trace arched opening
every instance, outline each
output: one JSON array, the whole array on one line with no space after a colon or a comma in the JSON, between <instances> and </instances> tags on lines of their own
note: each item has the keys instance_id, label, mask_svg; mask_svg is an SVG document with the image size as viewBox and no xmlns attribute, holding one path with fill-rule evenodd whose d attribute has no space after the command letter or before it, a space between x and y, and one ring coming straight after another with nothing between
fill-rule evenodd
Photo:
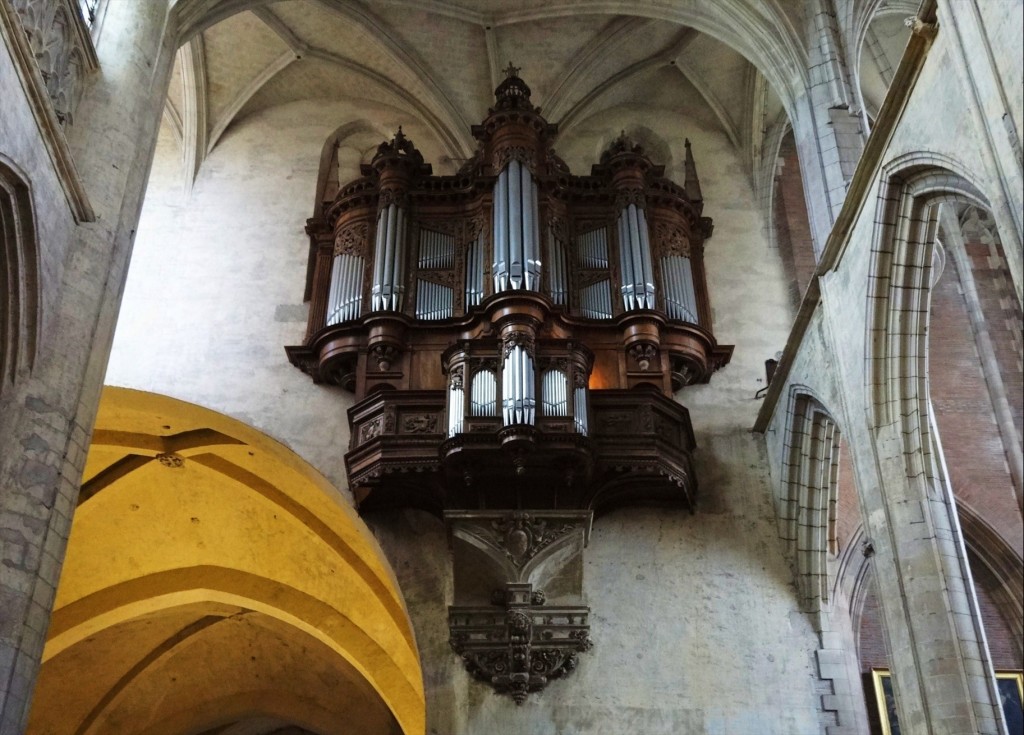
<instances>
[{"instance_id":1,"label":"arched opening","mask_svg":"<svg viewBox=\"0 0 1024 735\"><path fill-rule=\"evenodd\" d=\"M28 732L195 733L234 727L255 733L287 726L322 735L350 728L360 732L421 733L425 719L422 682L412 630L392 573L368 529L327 482L289 450L241 423L211 411L159 395L108 387L103 395L57 595Z\"/></svg>"},{"instance_id":2,"label":"arched opening","mask_svg":"<svg viewBox=\"0 0 1024 735\"><path fill-rule=\"evenodd\" d=\"M905 8L897 6L877 11L870 19L862 33L858 56L857 77L860 88L856 90L860 98L864 113L869 120L875 120L892 81L911 32L903 23L907 15L916 12L915 7Z\"/></svg>"},{"instance_id":3,"label":"arched opening","mask_svg":"<svg viewBox=\"0 0 1024 735\"><path fill-rule=\"evenodd\" d=\"M776 160L776 171L773 186L773 218L775 241L784 270L791 302L794 310L798 307L801 299L813 277L816 266L816 259L807 208L802 174L794 134L791 128L782 138Z\"/></svg>"},{"instance_id":4,"label":"arched opening","mask_svg":"<svg viewBox=\"0 0 1024 735\"><path fill-rule=\"evenodd\" d=\"M897 563L905 569L915 566L915 575L897 574L898 586L884 574L878 578L880 600L894 657L892 683L895 712L905 721L921 712L929 720L935 713L925 705L939 695L935 680L917 668L910 653L927 654L958 672L958 715L975 727L1002 717L977 599L971 592L973 584L957 514L952 484L955 477L946 464L930 379L929 326L935 315L939 254L937 243L941 209L961 202L985 207L985 196L969 179L965 167L955 160L933 153L912 153L891 162L883 173L876 213L867 297L866 381L873 408L870 418L874 454L880 469L879 506L884 514L884 525L876 526L876 545L882 545L888 575ZM959 612L932 625L919 619L908 602L923 579L940 591L933 596L933 608Z\"/></svg>"},{"instance_id":5,"label":"arched opening","mask_svg":"<svg viewBox=\"0 0 1024 735\"><path fill-rule=\"evenodd\" d=\"M35 357L40 317L39 312L38 251L31 195L27 180L0 156L0 332L3 336L0 342L0 396L20 371L31 369Z\"/></svg>"}]
</instances>

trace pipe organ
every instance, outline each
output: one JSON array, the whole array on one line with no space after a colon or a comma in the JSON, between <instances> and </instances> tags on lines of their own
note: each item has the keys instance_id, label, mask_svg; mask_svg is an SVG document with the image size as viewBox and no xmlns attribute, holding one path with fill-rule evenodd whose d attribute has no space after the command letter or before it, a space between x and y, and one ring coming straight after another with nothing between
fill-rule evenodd
<instances>
[{"instance_id":1,"label":"pipe organ","mask_svg":"<svg viewBox=\"0 0 1024 735\"><path fill-rule=\"evenodd\" d=\"M311 245L307 285L310 313L304 343L286 348L289 360L319 383L335 384L356 394L349 416L351 438L345 458L350 487L360 509L413 506L444 516L450 532L455 563L455 601L450 617L451 643L473 673L518 701L575 667L577 654L589 647L588 608L582 604L579 567L593 515L624 504L653 503L693 508L697 486L691 462L694 440L687 411L676 399L677 391L709 379L731 357L732 347L719 345L712 332L703 254L713 229L703 204L689 140L685 142L684 184L675 183L624 134L612 142L588 175L573 175L552 148L557 131L530 102L530 89L511 65L485 120L472 128L479 149L455 176L436 176L401 128L360 170L361 175L321 203L307 227ZM558 593L546 602L544 588Z\"/></svg>"}]
</instances>

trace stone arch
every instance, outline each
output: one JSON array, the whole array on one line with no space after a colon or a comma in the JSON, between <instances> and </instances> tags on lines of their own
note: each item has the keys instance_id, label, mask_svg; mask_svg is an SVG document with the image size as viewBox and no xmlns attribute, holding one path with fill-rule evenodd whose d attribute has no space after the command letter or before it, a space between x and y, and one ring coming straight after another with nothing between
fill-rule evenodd
<instances>
[{"instance_id":1,"label":"stone arch","mask_svg":"<svg viewBox=\"0 0 1024 735\"><path fill-rule=\"evenodd\" d=\"M807 612L818 612L829 608L832 585L830 580L828 558L835 531L837 501L840 430L832 415L807 387L793 386L790 393L785 444L784 474L781 510L779 517L783 537L787 542L795 560L797 585L801 606Z\"/></svg>"},{"instance_id":2,"label":"stone arch","mask_svg":"<svg viewBox=\"0 0 1024 735\"><path fill-rule=\"evenodd\" d=\"M933 280L931 274L938 221L937 205L945 201L965 201L987 207L985 196L964 174L966 168L954 160L939 154L921 153L903 156L890 163L883 172L877 204L876 222L869 268L868 301L868 332L866 348L869 393L872 397L872 423L876 426L902 421L907 442L915 441L926 454L931 451L923 441L926 437L928 411L921 401L926 401L926 350L928 299Z\"/></svg>"},{"instance_id":3,"label":"stone arch","mask_svg":"<svg viewBox=\"0 0 1024 735\"><path fill-rule=\"evenodd\" d=\"M965 201L986 206L986 198L953 158L929 152L913 152L890 162L882 171L875 214L867 283L865 366L868 429L871 440L877 487L871 490L873 544L878 553L878 579L886 631L891 642L893 683L900 718L907 722L939 718L934 701L950 701L950 710L980 732L996 732L1001 713L971 574L931 406L928 381L928 335L933 259L940 204ZM925 654L952 674L942 681L930 677L915 664ZM914 599L927 599L935 615L921 617Z\"/></svg>"},{"instance_id":4,"label":"stone arch","mask_svg":"<svg viewBox=\"0 0 1024 735\"><path fill-rule=\"evenodd\" d=\"M1014 643L1018 649L1024 649L1024 567L1024 560L1011 548L997 531L966 503L958 500L958 514L966 546L977 561L984 565L998 583L998 588L992 591L992 598L1007 622L1014 637Z\"/></svg>"},{"instance_id":5,"label":"stone arch","mask_svg":"<svg viewBox=\"0 0 1024 735\"><path fill-rule=\"evenodd\" d=\"M865 49L872 58L884 50L878 47L872 31L872 24L881 18L896 17L901 22L908 17L915 16L919 9L919 4L909 0L871 0L860 5L852 15L846 38L850 39L851 58L850 63L851 85L866 122L868 117L867 104L863 91L862 66ZM879 71L880 75L887 86L891 83L895 68L888 68L888 76L885 71ZM883 58L882 63L889 63ZM908 28L906 34L911 35Z\"/></svg>"},{"instance_id":6,"label":"stone arch","mask_svg":"<svg viewBox=\"0 0 1024 735\"><path fill-rule=\"evenodd\" d=\"M394 131L388 131L365 120L356 120L344 124L335 129L326 139L321 152L314 207L314 216L318 216L324 204L332 201L338 190L340 184L338 166L338 149L346 140L362 134L369 134L375 137L375 144L390 138Z\"/></svg>"},{"instance_id":7,"label":"stone arch","mask_svg":"<svg viewBox=\"0 0 1024 735\"><path fill-rule=\"evenodd\" d=\"M221 414L166 397L127 389L106 388L102 398L45 649L28 732L197 732L270 716L316 733L336 732L338 721L365 732L421 733L425 725L423 685L412 627L392 572L370 532L338 492L301 459L265 435Z\"/></svg>"},{"instance_id":8,"label":"stone arch","mask_svg":"<svg viewBox=\"0 0 1024 735\"><path fill-rule=\"evenodd\" d=\"M0 347L0 395L22 370L31 370L36 354L40 325L39 255L31 193L28 178L20 173L12 162L0 155L0 333L3 337Z\"/></svg>"},{"instance_id":9,"label":"stone arch","mask_svg":"<svg viewBox=\"0 0 1024 735\"><path fill-rule=\"evenodd\" d=\"M1024 624L1024 603L1021 580L1024 575L1024 562L999 534L970 506L958 502L957 511L972 569L982 564L990 575L986 584L979 583L974 589L975 597L983 589L1013 636L1012 645L1019 652L1022 646L1022 628ZM879 615L877 595L878 591L871 554L849 554L849 562L844 564L838 583L845 591L850 603L850 617L855 636L858 660L863 672L870 668L890 666L891 647L884 619ZM863 525L858 531L858 539L865 539ZM865 621L864 616L868 607L871 620ZM869 634L867 643L861 639L865 632ZM879 641L884 645L884 652L879 649Z\"/></svg>"},{"instance_id":10,"label":"stone arch","mask_svg":"<svg viewBox=\"0 0 1024 735\"><path fill-rule=\"evenodd\" d=\"M785 108L792 115L798 100L808 85L807 53L798 30L781 10L762 6L745 0L724 0L715 4L671 5L653 2L616 1L595 3L594 12L667 21L695 29L716 38L740 53L757 67L776 90ZM266 4L269 0L175 0L171 7L171 27L175 29L179 45L203 30L236 13ZM536 9L509 10L489 24L503 25L545 18L563 17L585 11L575 2L555 2ZM468 22L483 23L483 16L456 7L437 6L437 12L456 16Z\"/></svg>"},{"instance_id":11,"label":"stone arch","mask_svg":"<svg viewBox=\"0 0 1024 735\"><path fill-rule=\"evenodd\" d=\"M819 636L819 648L815 653L817 688L822 694L819 714L824 727L863 731L866 727L866 708L857 681L856 642L850 580L851 570L860 572L856 581L860 581L864 570L857 570L861 535L856 531L843 549L836 548L834 542L838 508L840 445L841 434L838 423L813 390L803 385L793 385L788 395L781 491L777 504L781 535L793 561L797 595L801 611L808 616Z\"/></svg>"}]
</instances>

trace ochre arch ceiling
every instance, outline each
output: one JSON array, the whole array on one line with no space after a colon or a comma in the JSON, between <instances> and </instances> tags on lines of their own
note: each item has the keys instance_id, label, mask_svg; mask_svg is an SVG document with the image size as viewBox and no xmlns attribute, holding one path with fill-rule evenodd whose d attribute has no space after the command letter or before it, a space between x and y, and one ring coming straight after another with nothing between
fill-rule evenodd
<instances>
[{"instance_id":1,"label":"ochre arch ceiling","mask_svg":"<svg viewBox=\"0 0 1024 735\"><path fill-rule=\"evenodd\" d=\"M766 133L803 87L806 66L798 28L804 21L794 5L735 0L689 6L659 2L613 3L489 2L344 2L329 0L234 1L180 0L173 7L183 44L177 58L167 100L165 122L184 152L187 185L229 127L274 106L309 98L342 103L351 116L337 124L360 120L375 124L374 109L391 108L422 127L415 140L439 173L452 173L476 148L468 128L485 114L508 61L520 66L547 118L561 124L562 140L572 136L574 128L611 107L628 105L642 121L646 109L670 101L681 114L698 107L748 160L752 171L760 165ZM675 129L654 131L663 136L680 134Z\"/></svg>"},{"instance_id":2,"label":"ochre arch ceiling","mask_svg":"<svg viewBox=\"0 0 1024 735\"><path fill-rule=\"evenodd\" d=\"M262 434L226 416L166 397L124 389L106 388L103 395L57 595L29 726L30 733L135 733L174 735L202 733L423 733L425 714L421 673L412 630L395 579L368 529L328 483L293 453Z\"/></svg>"}]
</instances>

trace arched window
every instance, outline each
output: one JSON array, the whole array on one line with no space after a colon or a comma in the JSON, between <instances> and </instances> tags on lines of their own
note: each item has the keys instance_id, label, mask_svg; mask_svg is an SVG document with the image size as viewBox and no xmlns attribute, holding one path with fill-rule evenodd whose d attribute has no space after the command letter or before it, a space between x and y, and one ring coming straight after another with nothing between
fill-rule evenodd
<instances>
[{"instance_id":1,"label":"arched window","mask_svg":"<svg viewBox=\"0 0 1024 735\"><path fill-rule=\"evenodd\" d=\"M35 354L39 325L38 254L30 192L26 180L0 157L0 335L0 393L22 370L31 369Z\"/></svg>"}]
</instances>

